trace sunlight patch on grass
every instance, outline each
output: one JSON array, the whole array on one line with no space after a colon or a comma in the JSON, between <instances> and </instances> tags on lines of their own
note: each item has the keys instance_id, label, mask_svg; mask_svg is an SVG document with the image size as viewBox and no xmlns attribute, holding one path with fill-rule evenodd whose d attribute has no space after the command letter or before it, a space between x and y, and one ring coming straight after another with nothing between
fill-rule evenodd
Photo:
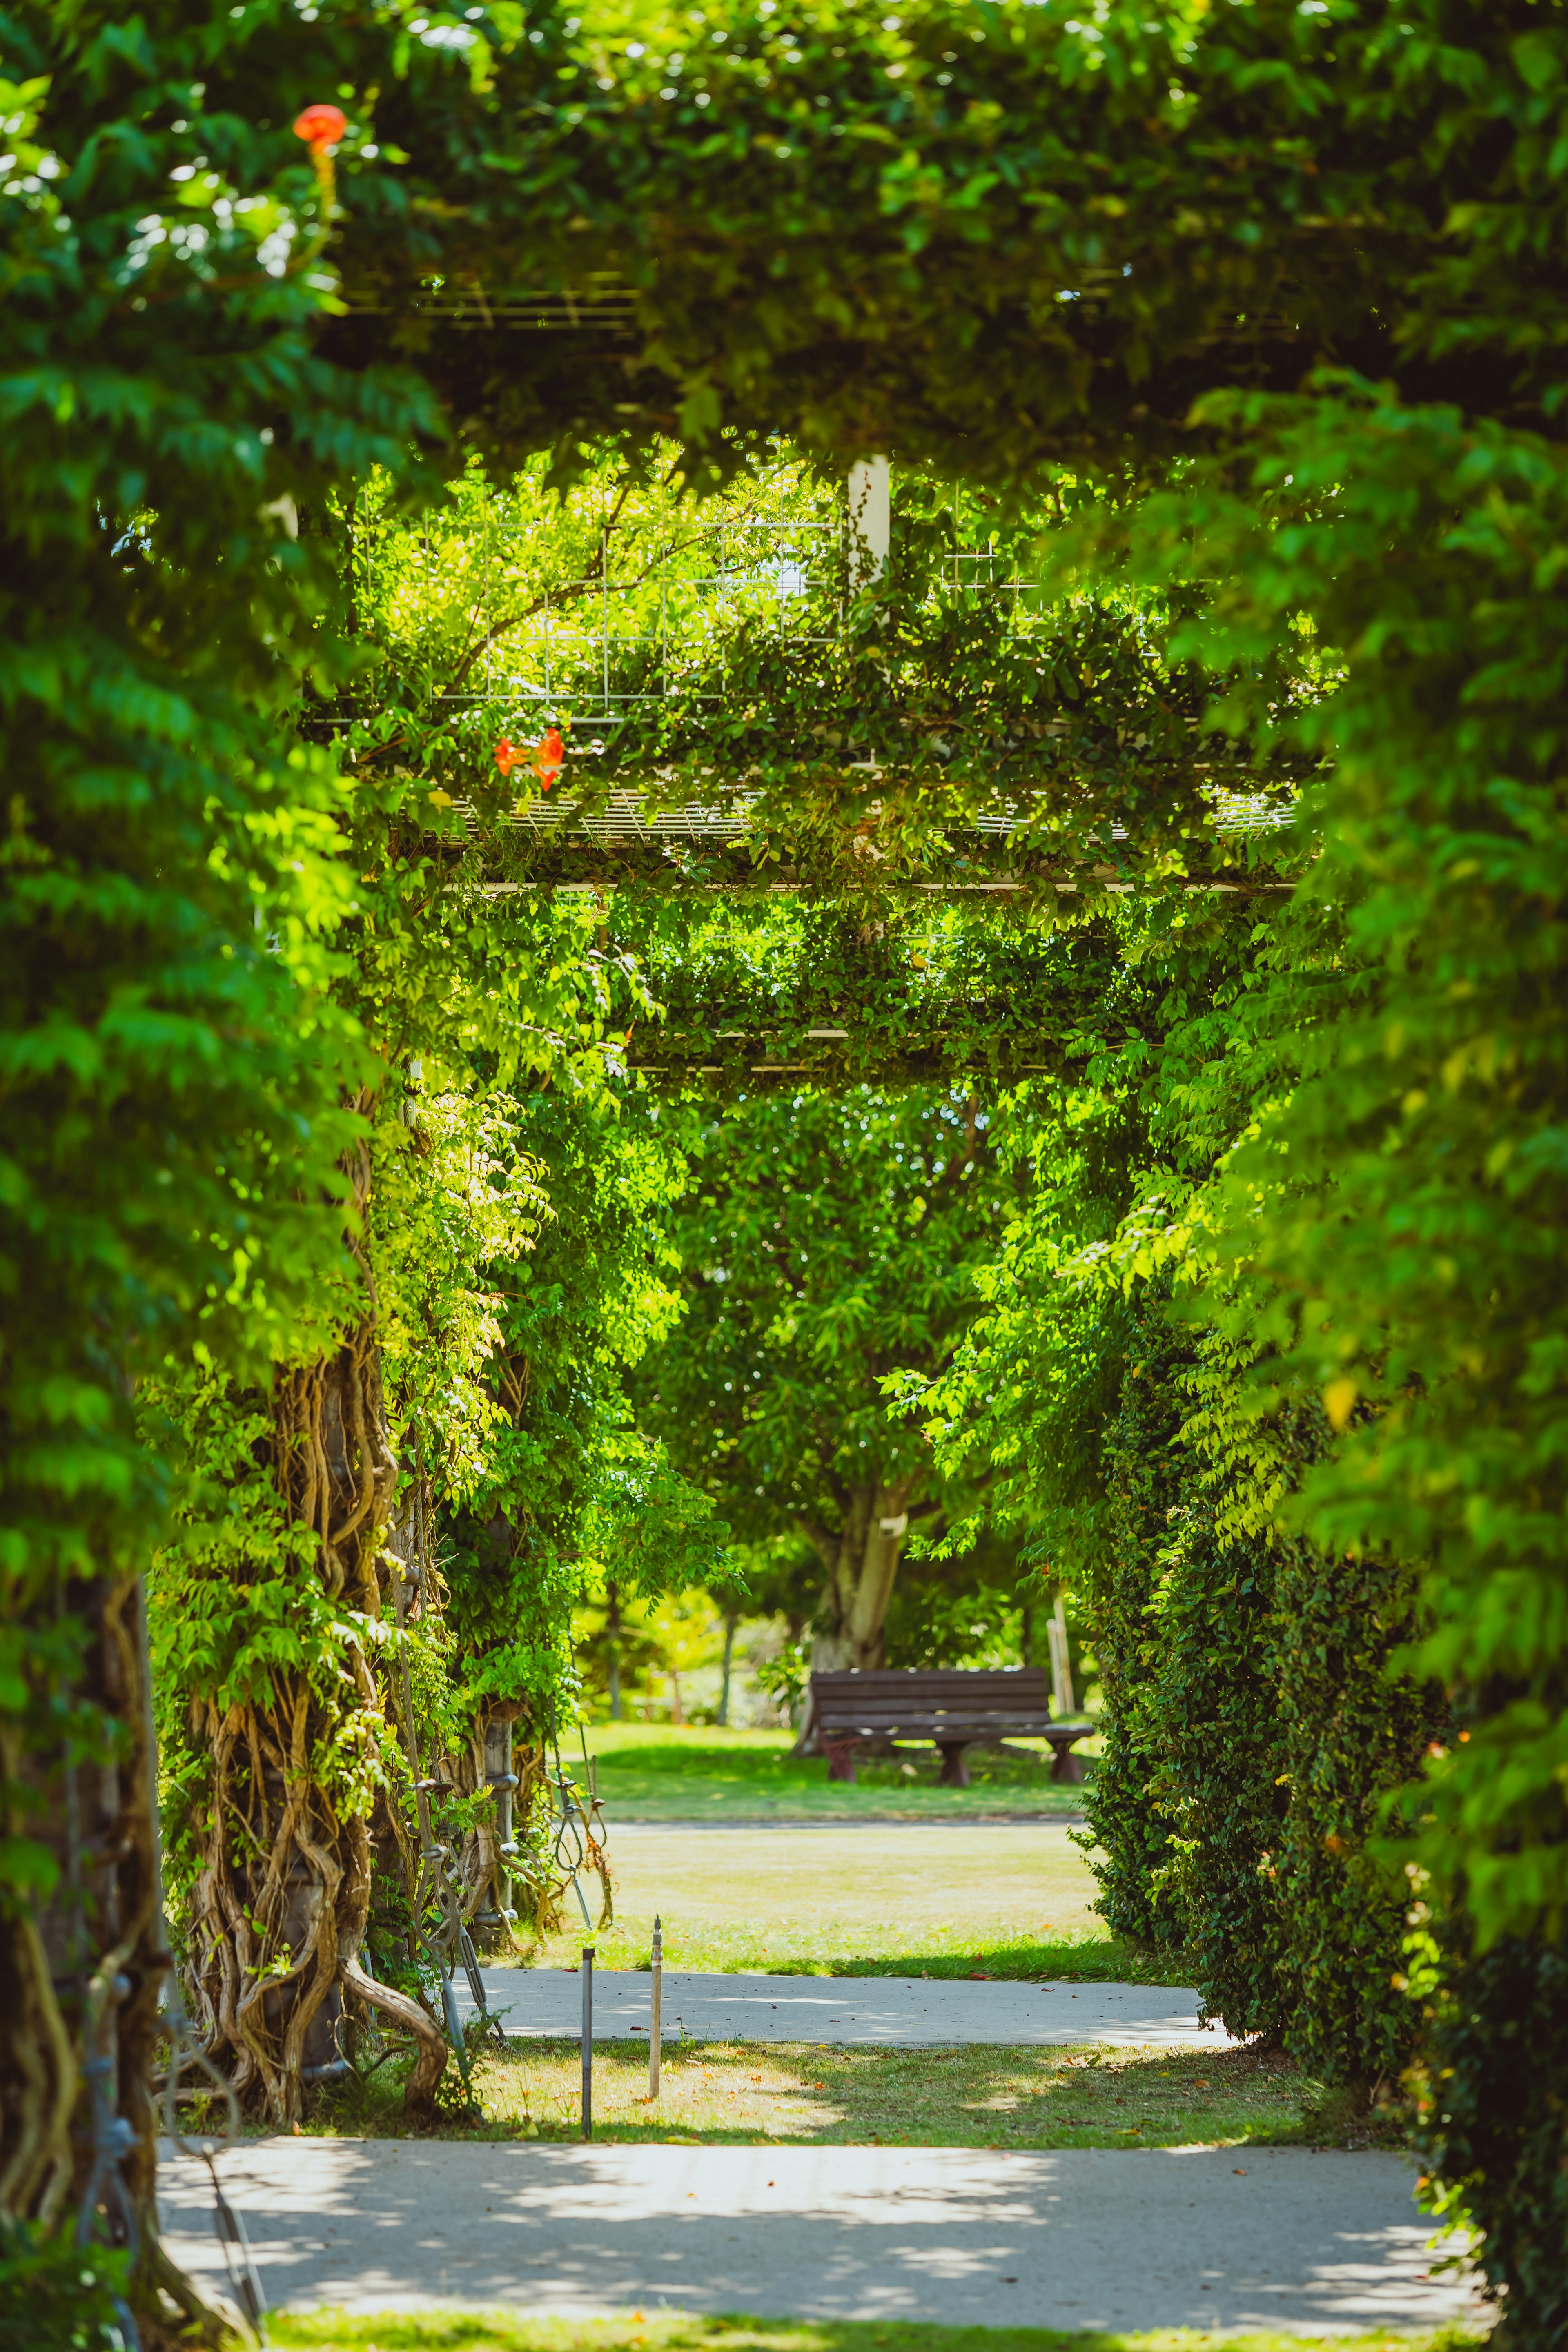
<instances>
[{"instance_id":1,"label":"sunlight patch on grass","mask_svg":"<svg viewBox=\"0 0 1568 2352\"><path fill-rule=\"evenodd\" d=\"M1114 2147L1289 2143L1303 2138L1300 2112L1317 2088L1279 2055L1240 2050L951 2048L910 2051L815 2044L695 2043L666 2049L658 2102L648 2101L647 2045L616 2041L595 2050L595 2134L598 2142L774 2143L1032 2148ZM485 2125L445 2126L443 2137L575 2140L580 2135L580 2051L575 2042L531 2042L475 2048L475 2086ZM374 2137L401 2135L405 2125L394 2079L361 2094L355 2085L316 2100L308 2127Z\"/></svg>"},{"instance_id":2,"label":"sunlight patch on grass","mask_svg":"<svg viewBox=\"0 0 1568 2352\"><path fill-rule=\"evenodd\" d=\"M892 1824L835 1835L831 1830L638 1828L617 1839L612 1820L609 1850L615 1882L615 1923L589 1937L578 1919L531 1956L538 1966L571 1966L590 1940L604 1969L637 1969L648 1965L654 1915L662 1916L666 1967L696 1971L963 1978L977 1973L1011 1979L1181 1983L1180 1963L1140 1953L1108 1936L1092 1908L1098 1888L1085 1855L1058 1827L918 1827Z\"/></svg>"},{"instance_id":3,"label":"sunlight patch on grass","mask_svg":"<svg viewBox=\"0 0 1568 2352\"><path fill-rule=\"evenodd\" d=\"M1215 2339L1204 2330L1174 2329L1146 2332L1068 2332L1020 2327L950 2327L898 2321L789 2322L638 2310L597 2321L525 2317L511 2314L427 2313L353 2316L327 2312L269 2318L270 2339L279 2352L1199 2352ZM1313 2352L1477 2352L1484 2337L1447 2329L1420 2336L1384 2331L1311 2338ZM1262 2332L1226 2336L1227 2352L1301 2352L1302 2338Z\"/></svg>"}]
</instances>

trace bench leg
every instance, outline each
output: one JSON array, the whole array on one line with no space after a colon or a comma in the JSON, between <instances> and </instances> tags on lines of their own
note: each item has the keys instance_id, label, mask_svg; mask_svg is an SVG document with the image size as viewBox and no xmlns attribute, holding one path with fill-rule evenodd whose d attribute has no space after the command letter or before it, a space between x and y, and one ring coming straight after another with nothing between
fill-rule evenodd
<instances>
[{"instance_id":1,"label":"bench leg","mask_svg":"<svg viewBox=\"0 0 1568 2352\"><path fill-rule=\"evenodd\" d=\"M948 1743L937 1742L942 1759L939 1785L966 1789L971 1783L966 1759L967 1743Z\"/></svg>"},{"instance_id":2,"label":"bench leg","mask_svg":"<svg viewBox=\"0 0 1568 2352\"><path fill-rule=\"evenodd\" d=\"M857 1744L853 1738L837 1738L822 1736L822 1744L828 1764L827 1781L855 1784L857 1780L855 1748Z\"/></svg>"},{"instance_id":3,"label":"bench leg","mask_svg":"<svg viewBox=\"0 0 1568 2352\"><path fill-rule=\"evenodd\" d=\"M1053 1743L1053 1761L1050 1778L1053 1782L1081 1783L1084 1779L1084 1761L1064 1744Z\"/></svg>"}]
</instances>

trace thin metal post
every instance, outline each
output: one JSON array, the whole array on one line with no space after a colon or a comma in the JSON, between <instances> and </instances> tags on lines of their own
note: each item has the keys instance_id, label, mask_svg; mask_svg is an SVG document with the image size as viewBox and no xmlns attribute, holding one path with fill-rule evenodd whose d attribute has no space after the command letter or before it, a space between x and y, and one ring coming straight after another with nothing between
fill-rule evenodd
<instances>
[{"instance_id":1,"label":"thin metal post","mask_svg":"<svg viewBox=\"0 0 1568 2352\"><path fill-rule=\"evenodd\" d=\"M649 2100L656 2100L659 2096L662 2025L662 1929L660 1917L656 1915L653 1931L651 1959L651 2014L650 2035Z\"/></svg>"},{"instance_id":2,"label":"thin metal post","mask_svg":"<svg viewBox=\"0 0 1568 2352\"><path fill-rule=\"evenodd\" d=\"M582 2137L584 2142L591 2141L593 2135L592 2099L593 2032L593 2005L595 1948L589 1947L582 1949Z\"/></svg>"}]
</instances>

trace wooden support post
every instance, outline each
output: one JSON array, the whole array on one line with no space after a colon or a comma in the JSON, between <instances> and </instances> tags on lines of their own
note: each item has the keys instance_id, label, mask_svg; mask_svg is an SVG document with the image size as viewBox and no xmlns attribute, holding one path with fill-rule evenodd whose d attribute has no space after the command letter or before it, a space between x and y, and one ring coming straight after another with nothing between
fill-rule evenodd
<instances>
[{"instance_id":1,"label":"wooden support post","mask_svg":"<svg viewBox=\"0 0 1568 2352\"><path fill-rule=\"evenodd\" d=\"M593 2135L592 2103L593 2026L593 2001L595 1948L584 1948L582 1951L582 1988L583 1995L581 2050L582 2059L582 2137L584 2142L591 2141Z\"/></svg>"},{"instance_id":2,"label":"wooden support post","mask_svg":"<svg viewBox=\"0 0 1568 2352\"><path fill-rule=\"evenodd\" d=\"M662 2027L662 1936L661 1918L657 1914L653 1930L651 1955L651 2013L650 2032L649 2101L655 2101L659 2097Z\"/></svg>"}]
</instances>

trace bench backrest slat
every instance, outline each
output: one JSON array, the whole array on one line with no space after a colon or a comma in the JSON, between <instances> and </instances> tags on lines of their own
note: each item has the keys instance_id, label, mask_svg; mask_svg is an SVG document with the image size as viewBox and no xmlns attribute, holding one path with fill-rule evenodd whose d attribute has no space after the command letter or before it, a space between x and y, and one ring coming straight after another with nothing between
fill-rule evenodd
<instances>
[{"instance_id":1,"label":"bench backrest slat","mask_svg":"<svg viewBox=\"0 0 1568 2352\"><path fill-rule=\"evenodd\" d=\"M1043 1668L990 1670L921 1670L829 1671L812 1674L811 1687L816 1721L823 1729L844 1728L873 1733L957 1737L1010 1731L1027 1735L1049 1718L1049 1684Z\"/></svg>"},{"instance_id":2,"label":"bench backrest slat","mask_svg":"<svg viewBox=\"0 0 1568 2352\"><path fill-rule=\"evenodd\" d=\"M815 1671L811 1677L812 1685L821 1695L853 1690L864 1696L916 1696L923 1698L949 1690L967 1696L1029 1703L1049 1696L1049 1680L1045 1669L1028 1668L989 1670L933 1670Z\"/></svg>"}]
</instances>

